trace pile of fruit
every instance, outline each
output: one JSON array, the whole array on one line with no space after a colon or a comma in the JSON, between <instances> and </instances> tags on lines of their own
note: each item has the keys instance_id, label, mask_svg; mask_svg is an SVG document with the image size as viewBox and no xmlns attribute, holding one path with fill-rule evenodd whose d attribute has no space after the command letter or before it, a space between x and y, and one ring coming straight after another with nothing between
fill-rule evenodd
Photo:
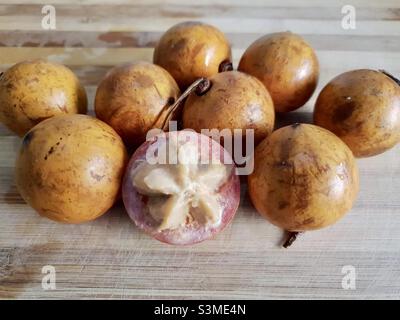
<instances>
[{"instance_id":1,"label":"pile of fruit","mask_svg":"<svg viewBox=\"0 0 400 320\"><path fill-rule=\"evenodd\" d=\"M240 182L233 157L224 144L200 133L203 129L232 130L241 129L243 142L249 129L253 131L256 148L252 156L254 170L247 177L249 195L256 209L272 223L289 232L285 247L291 244L298 233L330 226L352 208L359 189L359 177L355 157L366 157L384 152L400 141L400 82L387 72L364 69L349 71L337 76L325 86L318 96L314 111L314 124L295 123L274 131L276 112L284 114L302 106L309 100L317 85L319 74L319 63L314 50L298 35L288 32L269 34L258 39L245 50L237 69L233 70L230 45L223 33L213 26L196 22L185 22L172 27L161 37L154 51L153 63L139 61L114 67L107 73L98 86L94 103L96 118L87 115L87 99L85 90L71 70L60 64L39 60L18 63L0 75L0 121L23 139L16 161L16 185L23 199L40 214L54 220L69 223L79 223L92 220L107 212L121 196L128 214L138 227L161 241L173 244L191 244L208 239L223 229L233 218L239 206ZM166 132L171 119L179 122L179 130ZM203 162L203 155L209 156L213 162ZM159 161L174 156L176 161ZM159 132L149 137L149 131Z\"/></svg>"}]
</instances>

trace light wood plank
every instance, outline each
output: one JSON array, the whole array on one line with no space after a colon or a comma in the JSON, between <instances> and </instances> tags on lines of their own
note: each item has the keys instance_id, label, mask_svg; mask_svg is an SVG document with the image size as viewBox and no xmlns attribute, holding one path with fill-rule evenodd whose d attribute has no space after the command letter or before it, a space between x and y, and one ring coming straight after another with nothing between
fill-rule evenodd
<instances>
[{"instance_id":1,"label":"light wood plank","mask_svg":"<svg viewBox=\"0 0 400 320\"><path fill-rule=\"evenodd\" d=\"M357 25L356 29L343 29L341 23L342 17L339 15L337 19L332 20L322 19L321 18L312 20L300 19L270 19L254 18L250 19L244 18L238 23L238 18L220 17L209 17L201 19L204 22L217 26L224 32L231 33L254 32L254 30L266 30L263 33L284 31L289 30L295 30L299 33L308 34L312 33L317 34L369 35L375 35L396 36L400 35L400 22L397 20L387 21L357 20ZM187 18L173 17L159 17L150 19L142 17L132 17L126 16L114 18L112 15L99 16L91 17L89 9L83 10L83 15L77 17L73 16L69 17L57 16L56 30L65 31L135 31L162 32L174 25L188 20ZM39 30L43 31L41 23L43 16L38 12L36 16L26 15L28 16L10 15L0 16L0 30ZM319 24L319 28L314 27Z\"/></svg>"},{"instance_id":2,"label":"light wood plank","mask_svg":"<svg viewBox=\"0 0 400 320\"><path fill-rule=\"evenodd\" d=\"M235 0L202 0L201 3L208 6L224 5L228 7L245 6L249 5L250 2L252 6L267 7L299 7L297 6L313 8L321 6L326 7L335 7L345 5L347 4L355 6L366 6L371 8L394 7L398 8L400 5L397 0L366 1L364 0L321 0L310 0L306 1L290 0L282 0L278 1L274 0L253 0L249 1ZM115 5L130 4L134 1L134 4L143 6L168 4L181 5L186 5L190 3L188 0L52 0L51 4L71 4L83 6L90 6L98 4L113 4ZM48 1L44 0L0 0L0 4L48 4Z\"/></svg>"},{"instance_id":3,"label":"light wood plank","mask_svg":"<svg viewBox=\"0 0 400 320\"><path fill-rule=\"evenodd\" d=\"M40 31L0 31L0 47L70 47L79 48L84 47L88 48L92 47L113 48L150 48L154 47L162 34L159 32L101 32L89 31L85 32L57 31L48 32L44 33ZM398 41L398 36L378 36L336 35L326 35L302 34L300 35L314 48L318 50L341 51L396 52L400 51L400 41ZM232 47L237 48L244 48L257 39L265 34L263 33L227 33L226 35Z\"/></svg>"},{"instance_id":4,"label":"light wood plank","mask_svg":"<svg viewBox=\"0 0 400 320\"><path fill-rule=\"evenodd\" d=\"M47 48L32 48L24 47L20 48L6 47L0 47L0 63L3 69L17 62L30 59L45 58L51 61L55 61L74 66L85 65L112 66L121 63L138 60L152 61L153 48L61 48L57 47ZM386 68L389 70L398 70L399 66L398 62L400 57L400 52L371 52L365 51L361 52L357 51L334 51L316 50L316 52L322 67L329 69L339 66L343 68L351 69L363 67L374 67L375 69ZM232 52L234 65L237 65L245 49L239 49L233 48Z\"/></svg>"},{"instance_id":5,"label":"light wood plank","mask_svg":"<svg viewBox=\"0 0 400 320\"><path fill-rule=\"evenodd\" d=\"M264 6L254 6L252 3L238 7L225 5L205 5L201 2L196 5L185 4L177 5L164 3L156 5L149 4L142 5L133 2L116 6L114 3L108 4L96 4L89 7L84 7L70 4L56 5L55 7L57 15L64 18L86 18L90 20L108 19L131 18L141 18L145 16L150 19L155 18L176 18L192 20L195 19L220 18L233 18L250 20L254 18L263 19L287 19L326 20L340 20L343 16L340 6L327 7L323 6L305 7L300 5L291 7L283 6L278 7ZM367 6L356 6L356 20L399 20L400 16L400 10L397 8L376 8L373 10ZM14 5L0 5L0 13L5 16L25 17L28 16L37 17L41 15L40 6L34 4ZM112 16L108 15L107 12L112 12Z\"/></svg>"}]
</instances>

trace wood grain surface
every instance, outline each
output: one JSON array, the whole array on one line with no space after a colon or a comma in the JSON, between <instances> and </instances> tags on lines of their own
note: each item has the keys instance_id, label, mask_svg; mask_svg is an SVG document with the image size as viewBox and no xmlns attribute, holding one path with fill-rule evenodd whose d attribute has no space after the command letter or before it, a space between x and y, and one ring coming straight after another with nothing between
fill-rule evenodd
<instances>
[{"instance_id":1,"label":"wood grain surface","mask_svg":"<svg viewBox=\"0 0 400 320\"><path fill-rule=\"evenodd\" d=\"M130 221L121 204L96 221L80 225L61 225L40 217L24 203L16 190L13 171L15 155L21 140L1 126L0 131L0 299L23 298L165 298L170 299L209 298L256 299L269 298L284 299L311 298L400 299L400 145L382 155L358 161L361 175L361 192L353 210L337 224L329 228L304 234L289 250L281 249L283 233L259 216L250 203L245 185L242 186L241 206L232 224L222 233L213 239L194 246L176 247L158 243L139 231ZM254 39L266 33L285 30L301 33L315 48L321 64L321 76L317 91L306 106L280 120L281 124L297 121L309 122L316 95L333 76L350 69L361 68L385 69L400 76L400 0L314 0L306 1L284 0L213 0L199 1L177 0L169 1L85 0L0 0L0 71L21 60L41 57L64 63L75 71L85 86L89 97L91 113L96 86L107 70L116 64L140 59L151 61L153 47L162 32L174 24L186 20L198 20L214 24L226 33L234 48L233 52L235 67L243 51ZM48 31L41 28L41 5L50 3L56 7L57 30ZM344 30L341 26L341 9L346 3L356 7L356 30ZM42 268L47 264L56 268L56 290L42 290ZM356 289L348 290L342 289L342 267L349 265L354 266L356 273Z\"/></svg>"}]
</instances>

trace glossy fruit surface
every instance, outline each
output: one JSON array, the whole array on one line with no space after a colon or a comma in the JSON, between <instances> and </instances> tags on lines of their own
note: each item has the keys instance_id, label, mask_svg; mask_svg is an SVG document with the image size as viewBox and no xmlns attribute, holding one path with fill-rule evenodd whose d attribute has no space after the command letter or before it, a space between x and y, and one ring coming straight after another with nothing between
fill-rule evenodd
<instances>
[{"instance_id":1,"label":"glossy fruit surface","mask_svg":"<svg viewBox=\"0 0 400 320\"><path fill-rule=\"evenodd\" d=\"M95 100L95 111L97 117L114 128L128 146L137 146L144 142L146 137L146 133L151 129L163 108L172 104L180 96L180 91L175 81L166 70L156 65L146 62L142 61L115 67L109 71L101 82L97 90Z\"/></svg>"},{"instance_id":2,"label":"glossy fruit surface","mask_svg":"<svg viewBox=\"0 0 400 320\"><path fill-rule=\"evenodd\" d=\"M342 139L350 148L356 157L368 157L384 152L400 142L400 85L383 73L379 71L363 69L346 72L336 77L326 85L317 98L314 113L314 123L330 130Z\"/></svg>"},{"instance_id":3,"label":"glossy fruit surface","mask_svg":"<svg viewBox=\"0 0 400 320\"><path fill-rule=\"evenodd\" d=\"M183 126L199 132L203 129L216 129L220 130L229 129L233 132L234 129L240 129L245 136L245 129L253 129L256 144L272 132L274 126L275 114L272 100L268 92L260 81L254 77L238 71L229 71L216 74L210 78L211 86L209 90L200 96L195 93L191 94L186 101L183 110Z\"/></svg>"},{"instance_id":4,"label":"glossy fruit surface","mask_svg":"<svg viewBox=\"0 0 400 320\"><path fill-rule=\"evenodd\" d=\"M44 120L57 115L82 113L86 113L87 109L87 99L85 90L73 72L65 66L60 64L43 60L35 60L31 61L26 61L16 64L6 71L0 77L0 121L12 131L21 137L35 125Z\"/></svg>"},{"instance_id":5,"label":"glossy fruit surface","mask_svg":"<svg viewBox=\"0 0 400 320\"><path fill-rule=\"evenodd\" d=\"M182 90L189 86L193 82L197 79L203 77L209 77L219 72L220 65L225 61L231 61L231 50L230 45L223 33L213 26L199 22L185 22L176 25L166 31L157 44L154 51L153 62L165 68L175 79Z\"/></svg>"},{"instance_id":6,"label":"glossy fruit surface","mask_svg":"<svg viewBox=\"0 0 400 320\"><path fill-rule=\"evenodd\" d=\"M241 58L239 65L238 70L247 73L256 77L266 86L274 102L276 112L288 112L296 109L304 105L309 99L313 93L317 85L319 74L319 65L317 57L314 51L299 35L289 32L282 32L265 35L254 42L248 47Z\"/></svg>"},{"instance_id":7,"label":"glossy fruit surface","mask_svg":"<svg viewBox=\"0 0 400 320\"><path fill-rule=\"evenodd\" d=\"M257 210L272 223L283 229L290 231L304 231L322 228L333 224L351 209L359 189L359 179L357 165L350 149L337 137L332 133L317 126L306 124L295 124L276 130L256 148L254 159L255 166L254 171L248 178L250 197Z\"/></svg>"},{"instance_id":8,"label":"glossy fruit surface","mask_svg":"<svg viewBox=\"0 0 400 320\"><path fill-rule=\"evenodd\" d=\"M118 197L122 177L127 159L126 151L122 140L111 127L99 120L86 115L65 115L51 118L42 122L30 130L24 137L16 162L16 185L23 199L40 214L53 220L69 223L79 223L92 220L103 214L111 207Z\"/></svg>"}]
</instances>

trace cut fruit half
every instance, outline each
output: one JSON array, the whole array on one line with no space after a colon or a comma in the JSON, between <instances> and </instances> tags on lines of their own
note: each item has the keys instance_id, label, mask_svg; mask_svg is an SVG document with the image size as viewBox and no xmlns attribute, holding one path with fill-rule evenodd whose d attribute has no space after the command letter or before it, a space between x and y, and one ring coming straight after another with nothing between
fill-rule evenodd
<instances>
[{"instance_id":1,"label":"cut fruit half","mask_svg":"<svg viewBox=\"0 0 400 320\"><path fill-rule=\"evenodd\" d=\"M124 178L122 191L124 204L129 215L138 227L151 235L158 240L172 244L192 244L206 240L223 229L232 219L238 207L240 198L240 183L231 156L220 144L206 136L187 130L159 134L146 142L134 153L128 165Z\"/></svg>"}]
</instances>

